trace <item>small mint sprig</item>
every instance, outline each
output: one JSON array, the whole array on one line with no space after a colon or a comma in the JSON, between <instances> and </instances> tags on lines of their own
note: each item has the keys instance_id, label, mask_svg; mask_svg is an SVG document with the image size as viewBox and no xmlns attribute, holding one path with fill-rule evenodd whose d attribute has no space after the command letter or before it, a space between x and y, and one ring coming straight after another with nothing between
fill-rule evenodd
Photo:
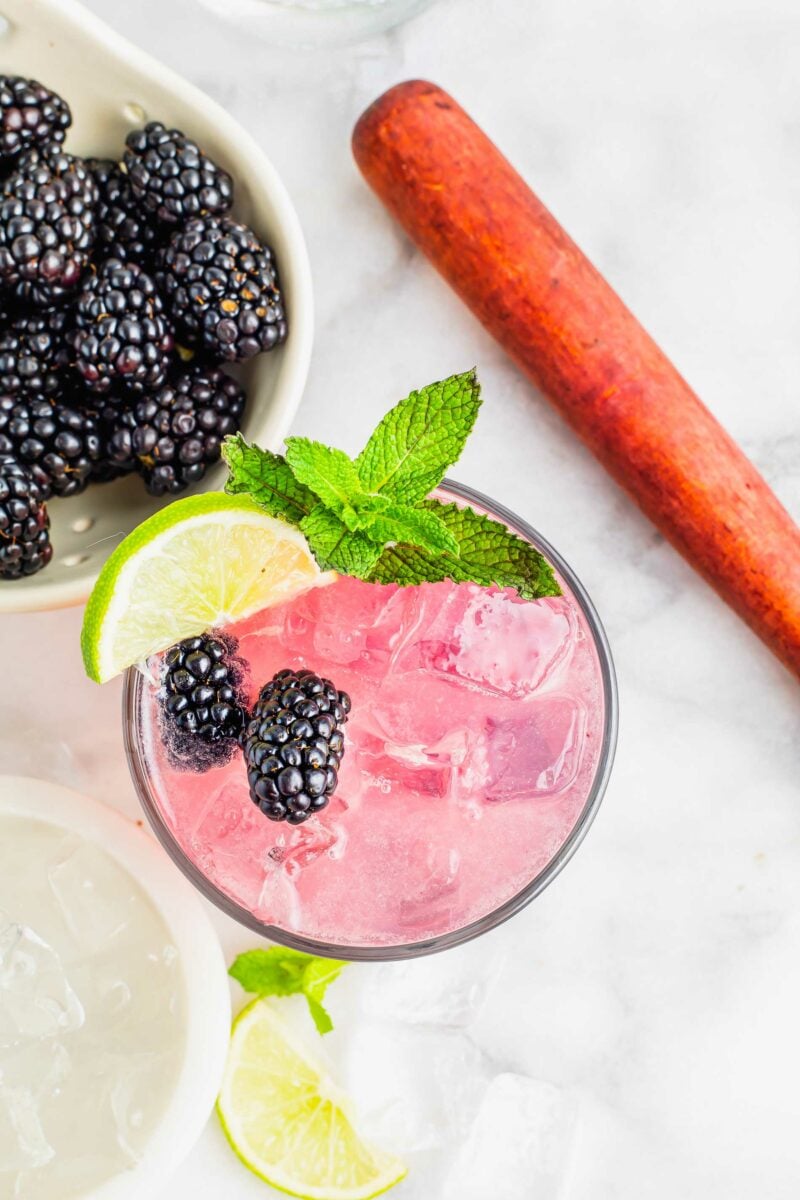
<instances>
[{"instance_id":1,"label":"small mint sprig","mask_svg":"<svg viewBox=\"0 0 800 1200\"><path fill-rule=\"evenodd\" d=\"M305 995L310 1014L320 1035L332 1031L333 1024L323 1002L327 987L336 980L347 962L321 958L283 947L273 947L268 949L256 949L239 955L229 969L229 974L248 992L261 996L286 996L296 994Z\"/></svg>"},{"instance_id":2,"label":"small mint sprig","mask_svg":"<svg viewBox=\"0 0 800 1200\"><path fill-rule=\"evenodd\" d=\"M551 566L535 548L500 523L472 509L428 498L460 455L474 424L482 401L474 369L411 393L386 414L355 461L342 451L303 437L288 437L285 457L247 443L240 433L227 438L222 453L229 468L228 493L247 493L270 514L301 528L320 567L374 582L410 585L447 579L513 588L526 600L561 594Z\"/></svg>"}]
</instances>

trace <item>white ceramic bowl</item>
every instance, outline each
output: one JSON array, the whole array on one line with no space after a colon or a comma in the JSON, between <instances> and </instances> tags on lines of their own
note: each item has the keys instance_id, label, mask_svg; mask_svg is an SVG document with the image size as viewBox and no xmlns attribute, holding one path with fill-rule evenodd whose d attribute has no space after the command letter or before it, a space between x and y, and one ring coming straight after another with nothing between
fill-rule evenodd
<instances>
[{"instance_id":1,"label":"white ceramic bowl","mask_svg":"<svg viewBox=\"0 0 800 1200\"><path fill-rule=\"evenodd\" d=\"M313 310L310 267L299 221L283 184L259 146L217 103L118 35L75 0L0 0L0 61L4 72L36 78L64 96L74 113L65 148L79 154L120 158L126 133L152 119L183 129L234 176L236 194L234 215L253 227L275 250L288 311L289 336L284 346L251 360L237 372L246 384L249 401L242 428L249 440L277 449L297 409L306 380L313 334ZM82 496L50 502L54 559L44 570L25 580L0 582L0 612L52 609L84 602L106 557L129 531L166 502L146 495L141 479L129 477L108 485L92 485ZM225 468L211 469L197 491L221 488Z\"/></svg>"},{"instance_id":2,"label":"white ceramic bowl","mask_svg":"<svg viewBox=\"0 0 800 1200\"><path fill-rule=\"evenodd\" d=\"M187 1023L183 1058L175 1088L158 1127L137 1164L89 1193L83 1200L137 1200L162 1189L166 1178L185 1158L199 1136L211 1112L220 1087L229 1041L231 1010L226 970L218 940L196 892L183 878L149 835L128 819L93 800L55 784L24 777L0 776L0 814L31 815L96 842L138 881L166 923L178 953L185 987Z\"/></svg>"}]
</instances>

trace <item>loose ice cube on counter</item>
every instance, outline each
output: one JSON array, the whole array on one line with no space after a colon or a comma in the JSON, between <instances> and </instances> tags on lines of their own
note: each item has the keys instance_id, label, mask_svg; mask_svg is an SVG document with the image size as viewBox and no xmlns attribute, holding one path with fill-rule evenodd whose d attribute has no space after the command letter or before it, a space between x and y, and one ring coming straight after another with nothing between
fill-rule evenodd
<instances>
[{"instance_id":1,"label":"loose ice cube on counter","mask_svg":"<svg viewBox=\"0 0 800 1200\"><path fill-rule=\"evenodd\" d=\"M576 1124L577 1106L571 1094L551 1084L513 1073L504 1073L495 1077L485 1092L467 1139L459 1151L446 1180L442 1200L558 1200L562 1196Z\"/></svg>"},{"instance_id":2,"label":"loose ice cube on counter","mask_svg":"<svg viewBox=\"0 0 800 1200\"><path fill-rule=\"evenodd\" d=\"M339 1073L342 1085L354 1103L364 1135L388 1151L402 1156L433 1149L463 1138L478 1108L486 1082L481 1054L475 1045L461 1032L424 1029L405 1029L387 1022L362 1023L354 1029L343 1051L343 1062Z\"/></svg>"},{"instance_id":3,"label":"loose ice cube on counter","mask_svg":"<svg viewBox=\"0 0 800 1200\"><path fill-rule=\"evenodd\" d=\"M0 912L0 1044L19 1038L47 1037L79 1028L84 1020L83 1008L68 979L58 954L31 928L11 921Z\"/></svg>"},{"instance_id":4,"label":"loose ice cube on counter","mask_svg":"<svg viewBox=\"0 0 800 1200\"><path fill-rule=\"evenodd\" d=\"M454 948L443 954L371 966L365 973L367 981L361 996L361 1010L369 1017L416 1025L466 1027L480 1015L495 979L502 967L505 951L498 940L487 936L478 943L474 942Z\"/></svg>"}]
</instances>

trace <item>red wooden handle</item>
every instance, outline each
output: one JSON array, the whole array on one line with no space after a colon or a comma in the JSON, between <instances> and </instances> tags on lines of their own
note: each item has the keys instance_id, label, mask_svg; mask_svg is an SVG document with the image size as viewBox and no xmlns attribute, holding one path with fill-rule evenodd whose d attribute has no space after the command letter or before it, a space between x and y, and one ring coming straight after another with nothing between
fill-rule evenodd
<instances>
[{"instance_id":1,"label":"red wooden handle","mask_svg":"<svg viewBox=\"0 0 800 1200\"><path fill-rule=\"evenodd\" d=\"M413 80L390 89L363 114L354 130L353 150L360 169L379 197L485 326L552 401L618 481L677 548L792 671L800 675L800 531L760 475L601 276L496 147L451 97L431 83Z\"/></svg>"}]
</instances>

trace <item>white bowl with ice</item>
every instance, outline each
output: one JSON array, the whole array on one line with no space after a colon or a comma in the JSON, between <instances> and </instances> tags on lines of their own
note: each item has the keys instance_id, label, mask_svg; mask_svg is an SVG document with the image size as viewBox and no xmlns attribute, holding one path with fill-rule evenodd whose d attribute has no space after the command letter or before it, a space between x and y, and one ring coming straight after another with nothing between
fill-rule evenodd
<instances>
[{"instance_id":1,"label":"white bowl with ice","mask_svg":"<svg viewBox=\"0 0 800 1200\"><path fill-rule=\"evenodd\" d=\"M225 966L216 936L200 901L144 831L114 811L58 785L21 777L0 776L0 1196L20 1195L31 1200L121 1200L149 1195L185 1157L207 1120L219 1088L229 1039L230 1001Z\"/></svg>"}]
</instances>

